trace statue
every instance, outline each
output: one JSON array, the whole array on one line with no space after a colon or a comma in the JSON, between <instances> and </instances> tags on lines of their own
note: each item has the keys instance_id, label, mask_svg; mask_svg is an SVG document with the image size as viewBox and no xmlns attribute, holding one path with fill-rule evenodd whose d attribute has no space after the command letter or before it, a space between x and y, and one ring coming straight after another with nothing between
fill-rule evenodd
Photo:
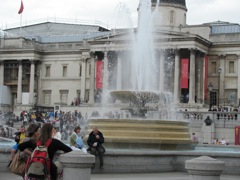
<instances>
[{"instance_id":1,"label":"statue","mask_svg":"<svg viewBox=\"0 0 240 180\"><path fill-rule=\"evenodd\" d=\"M212 122L212 121L208 115L207 117L204 122L205 122L206 126L211 126Z\"/></svg>"}]
</instances>

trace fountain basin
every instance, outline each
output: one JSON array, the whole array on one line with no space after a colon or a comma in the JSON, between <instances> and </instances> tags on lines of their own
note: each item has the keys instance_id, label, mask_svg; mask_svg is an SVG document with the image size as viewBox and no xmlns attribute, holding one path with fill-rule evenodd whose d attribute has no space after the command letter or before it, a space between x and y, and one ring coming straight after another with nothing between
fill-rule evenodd
<instances>
[{"instance_id":1,"label":"fountain basin","mask_svg":"<svg viewBox=\"0 0 240 180\"><path fill-rule=\"evenodd\" d=\"M100 118L96 119L91 119L89 122L88 135L94 126L98 127L105 137L105 141L104 146L111 149L142 149L165 150L193 149L194 147L191 140L187 121L173 120L161 120L139 119L109 119Z\"/></svg>"}]
</instances>

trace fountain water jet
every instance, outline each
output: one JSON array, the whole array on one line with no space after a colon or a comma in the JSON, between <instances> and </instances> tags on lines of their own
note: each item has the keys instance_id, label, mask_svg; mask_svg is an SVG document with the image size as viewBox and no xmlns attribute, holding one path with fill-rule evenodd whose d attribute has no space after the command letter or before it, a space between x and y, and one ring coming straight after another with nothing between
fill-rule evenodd
<instances>
[{"instance_id":1,"label":"fountain water jet","mask_svg":"<svg viewBox=\"0 0 240 180\"><path fill-rule=\"evenodd\" d=\"M137 34L133 38L133 55L130 62L124 65L131 67L130 68L129 76L130 74L127 90L122 90L110 91L110 94L114 100L119 100L123 103L130 103L130 106L121 110L128 110L130 114L128 114L120 119L110 119L103 118L91 119L89 123L89 127L97 126L103 133L105 137L105 146L108 148L123 149L154 149L163 150L170 149L174 150L181 149L190 149L192 148L188 125L188 121L176 120L171 119L171 112L170 93L164 91L164 63L163 59L157 61L156 55L160 55L156 51L156 47L154 46L153 19L156 14L153 9L150 0L141 0L139 7L139 25ZM154 116L150 117L148 112L153 112ZM166 114L161 116L160 110ZM157 0L157 7L159 3Z\"/></svg>"}]
</instances>

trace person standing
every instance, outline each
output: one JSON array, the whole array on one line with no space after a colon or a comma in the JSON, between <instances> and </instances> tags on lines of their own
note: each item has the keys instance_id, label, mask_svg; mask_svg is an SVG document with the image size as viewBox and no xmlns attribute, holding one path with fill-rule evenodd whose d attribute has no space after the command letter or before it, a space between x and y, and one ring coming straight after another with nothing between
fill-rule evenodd
<instances>
[{"instance_id":1,"label":"person standing","mask_svg":"<svg viewBox=\"0 0 240 180\"><path fill-rule=\"evenodd\" d=\"M192 142L198 142L198 138L195 133L192 133L192 138L191 136Z\"/></svg>"},{"instance_id":2,"label":"person standing","mask_svg":"<svg viewBox=\"0 0 240 180\"><path fill-rule=\"evenodd\" d=\"M15 154L18 150L18 145L23 142L24 138L25 140L26 134L25 127L23 126L21 126L19 130L15 135L15 139L16 143L12 148L10 156L10 161L8 165L8 168L12 162L13 159Z\"/></svg>"},{"instance_id":3,"label":"person standing","mask_svg":"<svg viewBox=\"0 0 240 180\"><path fill-rule=\"evenodd\" d=\"M99 155L100 164L99 167L102 168L103 168L103 156L105 152L105 149L102 144L104 143L104 138L103 134L99 131L97 127L93 127L93 131L89 134L87 142L88 146L89 146L88 151L90 151L90 153L96 156L97 155ZM95 168L95 164L93 164L92 168Z\"/></svg>"},{"instance_id":4,"label":"person standing","mask_svg":"<svg viewBox=\"0 0 240 180\"><path fill-rule=\"evenodd\" d=\"M56 180L58 175L57 173L60 167L56 167L58 163L54 163L53 160L53 158L56 152L60 150L64 152L65 153L72 151L72 149L71 148L60 141L58 139L52 138L53 132L53 128L52 124L48 123L45 123L42 127L40 131L40 136L38 140L38 142L39 140L41 145L45 145L48 140L51 139L51 142L49 146L48 147L48 154L51 162L50 166L50 170L51 180ZM35 143L31 140L24 142L19 145L19 150L23 151L27 148L34 149L36 148L36 143Z\"/></svg>"}]
</instances>

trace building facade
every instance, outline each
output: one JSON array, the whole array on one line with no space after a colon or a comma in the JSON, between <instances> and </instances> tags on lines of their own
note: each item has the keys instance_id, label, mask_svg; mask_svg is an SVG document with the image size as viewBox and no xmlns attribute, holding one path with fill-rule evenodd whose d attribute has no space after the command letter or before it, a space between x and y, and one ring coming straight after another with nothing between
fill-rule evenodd
<instances>
[{"instance_id":1,"label":"building facade","mask_svg":"<svg viewBox=\"0 0 240 180\"><path fill-rule=\"evenodd\" d=\"M10 109L14 111L27 110L39 106L51 107L55 105L68 106L83 103L91 106L101 101L100 97L104 94L104 90L119 90L128 87L130 75L126 68L130 68L131 50L131 44L128 32L136 33L138 29L116 29L110 30L101 26L72 24L51 22L45 22L37 24L21 27L21 34L18 28L5 29L4 34L0 40L0 86L8 88L11 100L5 103L1 100L1 109ZM221 21L196 25L187 25L187 9L185 0L163 0L158 4L156 0L152 0L152 9L159 13L159 18L154 23L154 34L155 52L159 63L155 66L164 74L159 79L159 87L158 91L170 91L173 95L174 104L180 107L194 107L212 104L218 106L239 106L240 92L240 51L240 25ZM165 86L160 86L162 82Z\"/></svg>"}]
</instances>

